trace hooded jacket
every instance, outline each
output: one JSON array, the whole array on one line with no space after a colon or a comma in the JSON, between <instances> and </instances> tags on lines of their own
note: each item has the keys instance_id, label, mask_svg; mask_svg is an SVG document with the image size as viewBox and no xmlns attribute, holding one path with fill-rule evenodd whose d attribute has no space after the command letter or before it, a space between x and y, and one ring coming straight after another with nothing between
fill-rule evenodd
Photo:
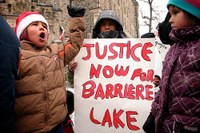
<instances>
[{"instance_id":1,"label":"hooded jacket","mask_svg":"<svg viewBox=\"0 0 200 133\"><path fill-rule=\"evenodd\" d=\"M94 26L92 36L92 38L108 38L109 35L109 38L125 38L127 37L123 30L122 24L120 23L119 19L114 11L108 10L104 10L106 11L102 11L97 20L95 25ZM108 32L103 34L100 33L100 25L103 19L109 19L113 20L116 24L116 26L117 30L115 31ZM73 86L74 84L74 73L70 71L68 71L67 76L68 74L68 79L71 85ZM106 36L108 37L105 37Z\"/></svg>"},{"instance_id":2,"label":"hooded jacket","mask_svg":"<svg viewBox=\"0 0 200 133\"><path fill-rule=\"evenodd\" d=\"M172 29L170 34L170 38L174 43L169 50L166 56L163 67L162 76L160 84L159 99L157 99L159 103L158 106L154 106L154 110L159 111L154 113L156 116L155 122L156 126L156 133L182 132L181 130L184 128L195 130L195 129L199 131L200 123L200 63L200 25L196 26L182 29Z\"/></svg>"},{"instance_id":3,"label":"hooded jacket","mask_svg":"<svg viewBox=\"0 0 200 133\"><path fill-rule=\"evenodd\" d=\"M52 44L42 48L39 48L32 44L32 42L23 40L21 43L21 53L20 72L18 78L16 82L16 90L15 123L16 128L18 133L34 133L47 132L49 131L64 120L66 116L67 112L66 100L65 79L65 67L78 53L82 45L84 39L85 23L83 17L73 17L69 23L70 39L64 45Z\"/></svg>"},{"instance_id":4,"label":"hooded jacket","mask_svg":"<svg viewBox=\"0 0 200 133\"><path fill-rule=\"evenodd\" d=\"M20 44L18 39L16 35L2 16L0 16L0 30L1 28L0 35L0 132L7 133L13 133L14 131L14 114L15 96L15 80L17 76L18 65L19 59L19 48Z\"/></svg>"},{"instance_id":5,"label":"hooded jacket","mask_svg":"<svg viewBox=\"0 0 200 133\"><path fill-rule=\"evenodd\" d=\"M102 11L97 20L95 25L94 26L92 36L92 38L98 38L100 33L100 24L101 24L103 19L109 19L113 20L116 24L116 29L117 27L116 31L118 32L113 34L117 34L116 38L125 38L127 37L123 30L123 27L117 15L114 11L108 10L104 10L106 11Z\"/></svg>"}]
</instances>

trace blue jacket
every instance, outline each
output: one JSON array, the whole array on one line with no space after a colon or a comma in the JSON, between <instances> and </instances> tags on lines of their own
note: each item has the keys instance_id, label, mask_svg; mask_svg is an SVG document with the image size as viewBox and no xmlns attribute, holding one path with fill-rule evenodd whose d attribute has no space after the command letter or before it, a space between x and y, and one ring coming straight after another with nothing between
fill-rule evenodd
<instances>
[{"instance_id":1,"label":"blue jacket","mask_svg":"<svg viewBox=\"0 0 200 133\"><path fill-rule=\"evenodd\" d=\"M15 95L15 80L17 76L18 65L19 59L19 42L14 32L3 18L4 17L0 16L0 132L7 133L13 133L14 131L14 115Z\"/></svg>"}]
</instances>

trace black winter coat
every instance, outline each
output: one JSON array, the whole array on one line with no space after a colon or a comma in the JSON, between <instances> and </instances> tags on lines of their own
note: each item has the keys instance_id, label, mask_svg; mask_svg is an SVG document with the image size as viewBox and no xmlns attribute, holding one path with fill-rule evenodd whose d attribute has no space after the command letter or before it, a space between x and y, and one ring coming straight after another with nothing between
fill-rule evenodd
<instances>
[{"instance_id":1,"label":"black winter coat","mask_svg":"<svg viewBox=\"0 0 200 133\"><path fill-rule=\"evenodd\" d=\"M5 133L13 133L14 131L14 115L15 95L15 80L17 76L18 65L19 59L19 42L14 32L3 18L4 17L0 16L0 132Z\"/></svg>"}]
</instances>

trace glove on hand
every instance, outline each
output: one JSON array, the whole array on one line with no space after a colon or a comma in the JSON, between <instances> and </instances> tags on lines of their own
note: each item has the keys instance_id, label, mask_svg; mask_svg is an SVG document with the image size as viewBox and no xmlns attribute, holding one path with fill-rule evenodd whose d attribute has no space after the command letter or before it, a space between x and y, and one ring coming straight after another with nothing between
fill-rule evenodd
<instances>
[{"instance_id":1,"label":"glove on hand","mask_svg":"<svg viewBox=\"0 0 200 133\"><path fill-rule=\"evenodd\" d=\"M68 14L72 17L83 17L85 13L85 11L86 9L82 7L73 6L67 5Z\"/></svg>"},{"instance_id":2,"label":"glove on hand","mask_svg":"<svg viewBox=\"0 0 200 133\"><path fill-rule=\"evenodd\" d=\"M118 31L112 30L111 31L105 32L101 32L98 34L98 38L118 38L119 34Z\"/></svg>"},{"instance_id":3,"label":"glove on hand","mask_svg":"<svg viewBox=\"0 0 200 133\"><path fill-rule=\"evenodd\" d=\"M171 17L170 13L169 12L166 16L165 20L161 23L158 24L158 31L159 37L161 41L163 44L167 44L172 45L172 42L169 37L169 34L171 30L171 24L169 22L170 17Z\"/></svg>"}]
</instances>

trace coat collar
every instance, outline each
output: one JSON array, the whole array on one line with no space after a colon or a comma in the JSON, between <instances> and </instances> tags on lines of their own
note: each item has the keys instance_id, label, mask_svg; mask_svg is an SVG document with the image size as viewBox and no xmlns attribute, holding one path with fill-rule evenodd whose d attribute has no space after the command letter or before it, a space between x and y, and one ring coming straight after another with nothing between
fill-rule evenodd
<instances>
[{"instance_id":1,"label":"coat collar","mask_svg":"<svg viewBox=\"0 0 200 133\"><path fill-rule=\"evenodd\" d=\"M194 41L199 39L200 33L200 25L196 26L194 26L181 29L172 29L172 30L169 35L171 40L176 43L179 42L177 43L185 42Z\"/></svg>"},{"instance_id":2,"label":"coat collar","mask_svg":"<svg viewBox=\"0 0 200 133\"><path fill-rule=\"evenodd\" d=\"M40 51L44 50L48 47L38 47L34 45L31 41L22 40L20 43L21 47L21 49L26 50L35 51L37 50Z\"/></svg>"}]
</instances>

